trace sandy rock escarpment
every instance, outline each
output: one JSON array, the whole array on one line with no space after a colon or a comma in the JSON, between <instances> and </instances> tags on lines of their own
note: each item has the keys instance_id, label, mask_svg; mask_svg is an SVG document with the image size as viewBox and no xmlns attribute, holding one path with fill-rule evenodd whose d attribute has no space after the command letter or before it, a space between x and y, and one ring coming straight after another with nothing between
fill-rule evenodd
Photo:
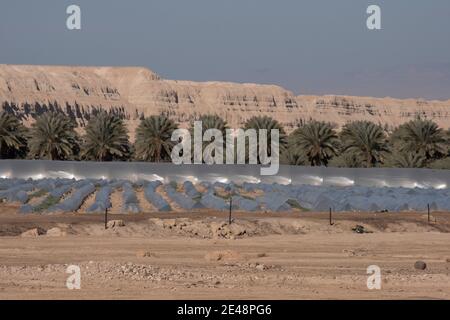
<instances>
[{"instance_id":1,"label":"sandy rock escarpment","mask_svg":"<svg viewBox=\"0 0 450 320\"><path fill-rule=\"evenodd\" d=\"M106 109L119 115L127 122L131 135L142 117L164 112L184 127L201 114L217 114L225 118L232 128L241 127L246 120L255 115L267 115L279 120L289 132L299 124L313 119L331 121L340 126L351 120L369 120L391 128L418 116L436 121L441 127L450 128L450 101L427 101L423 100L342 96L296 96L291 92L276 85L246 84L223 82L202 82L165 80L148 69L136 67L88 67L0 65L0 104L2 108L21 117L26 124L33 121L34 117L48 110L59 110L75 118L82 128L97 109Z\"/></svg>"}]
</instances>

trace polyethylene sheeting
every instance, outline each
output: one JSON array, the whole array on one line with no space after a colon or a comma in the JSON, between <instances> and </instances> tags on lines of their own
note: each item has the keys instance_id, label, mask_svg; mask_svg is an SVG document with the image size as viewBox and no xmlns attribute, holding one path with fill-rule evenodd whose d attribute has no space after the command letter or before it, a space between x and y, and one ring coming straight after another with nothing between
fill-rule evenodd
<instances>
[{"instance_id":1,"label":"polyethylene sheeting","mask_svg":"<svg viewBox=\"0 0 450 320\"><path fill-rule=\"evenodd\" d=\"M136 193L133 187L130 183L124 183L122 187L122 199L123 203L122 208L124 212L131 213L137 213L141 212L141 208L140 208Z\"/></svg>"},{"instance_id":2,"label":"polyethylene sheeting","mask_svg":"<svg viewBox=\"0 0 450 320\"><path fill-rule=\"evenodd\" d=\"M164 212L171 211L172 209L167 201L160 195L156 192L157 187L162 183L158 182L152 182L147 185L147 186L144 192L145 197L147 201L153 205L158 211Z\"/></svg>"},{"instance_id":3,"label":"polyethylene sheeting","mask_svg":"<svg viewBox=\"0 0 450 320\"><path fill-rule=\"evenodd\" d=\"M382 187L429 188L444 189L450 186L450 171L444 170L416 169L391 169L387 168L357 169L289 166L280 166L279 173L274 176L260 176L260 166L254 165L188 165L158 164L134 162L112 162L106 163L34 160L0 160L0 177L7 178L40 179L49 178L125 180L134 181L144 180L149 181L174 181L181 182L190 181L194 182L203 181L228 183L233 182L239 184L246 182L253 183L283 184L329 186L361 186Z\"/></svg>"},{"instance_id":4,"label":"polyethylene sheeting","mask_svg":"<svg viewBox=\"0 0 450 320\"><path fill-rule=\"evenodd\" d=\"M94 202L87 210L87 212L94 213L101 213L105 211L107 209L111 208L112 205L110 200L110 196L113 192L113 188L109 186L103 186L96 194L95 200Z\"/></svg>"}]
</instances>

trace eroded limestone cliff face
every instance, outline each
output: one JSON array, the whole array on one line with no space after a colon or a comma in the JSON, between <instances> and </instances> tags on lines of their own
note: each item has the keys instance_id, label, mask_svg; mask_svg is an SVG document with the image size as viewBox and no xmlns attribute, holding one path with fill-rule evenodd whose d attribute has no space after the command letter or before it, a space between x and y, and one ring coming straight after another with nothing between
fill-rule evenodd
<instances>
[{"instance_id":1,"label":"eroded limestone cliff face","mask_svg":"<svg viewBox=\"0 0 450 320\"><path fill-rule=\"evenodd\" d=\"M245 84L222 82L200 82L165 80L148 69L135 67L88 67L0 65L0 105L6 110L19 116L28 124L36 116L47 110L59 110L76 119L80 126L84 126L91 115L101 108L110 110L124 118L128 124L132 136L135 127L142 117L164 112L185 127L200 114L217 114L225 118L233 128L240 127L249 118L255 115L267 115L279 120L289 132L299 124L313 119L331 121L340 126L349 121L366 119L389 127L393 127L418 116L434 120L444 128L450 128L450 101L428 101L411 99L405 100L396 99L342 96L296 96L291 92L275 85Z\"/></svg>"},{"instance_id":2,"label":"eroded limestone cliff face","mask_svg":"<svg viewBox=\"0 0 450 320\"><path fill-rule=\"evenodd\" d=\"M450 128L450 100L444 101L427 101L420 99L405 99L340 96L326 95L328 96L298 96L296 101L298 105L306 108L308 116L313 119L336 122L340 127L347 122L357 120L368 120L392 129L393 128L405 122L419 117L425 119L430 119L435 121L444 128Z\"/></svg>"}]
</instances>

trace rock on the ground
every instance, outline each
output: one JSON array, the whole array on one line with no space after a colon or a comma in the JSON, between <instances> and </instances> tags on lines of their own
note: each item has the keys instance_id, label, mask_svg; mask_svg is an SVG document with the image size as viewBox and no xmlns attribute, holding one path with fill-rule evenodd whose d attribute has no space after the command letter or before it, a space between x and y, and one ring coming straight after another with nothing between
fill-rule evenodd
<instances>
[{"instance_id":1,"label":"rock on the ground","mask_svg":"<svg viewBox=\"0 0 450 320\"><path fill-rule=\"evenodd\" d=\"M425 262L421 261L416 261L414 265L415 269L420 270L425 270L427 268L427 264Z\"/></svg>"},{"instance_id":2,"label":"rock on the ground","mask_svg":"<svg viewBox=\"0 0 450 320\"><path fill-rule=\"evenodd\" d=\"M219 250L221 251L216 251L208 252L205 256L205 260L209 262L235 262L243 259L243 258L240 253L237 252L232 250Z\"/></svg>"},{"instance_id":3,"label":"rock on the ground","mask_svg":"<svg viewBox=\"0 0 450 320\"><path fill-rule=\"evenodd\" d=\"M148 222L153 224L161 228L165 227L164 226L164 221L162 219L156 218L152 218L148 219Z\"/></svg>"},{"instance_id":4,"label":"rock on the ground","mask_svg":"<svg viewBox=\"0 0 450 320\"><path fill-rule=\"evenodd\" d=\"M67 235L67 232L66 232L62 230L58 227L55 227L48 230L47 230L46 234L47 236L56 237L62 237Z\"/></svg>"},{"instance_id":5,"label":"rock on the ground","mask_svg":"<svg viewBox=\"0 0 450 320\"><path fill-rule=\"evenodd\" d=\"M265 253L258 253L257 256L258 258L262 258L267 257L267 254Z\"/></svg>"},{"instance_id":6,"label":"rock on the ground","mask_svg":"<svg viewBox=\"0 0 450 320\"><path fill-rule=\"evenodd\" d=\"M257 264L256 267L257 270L262 271L266 270L268 268L263 264Z\"/></svg>"},{"instance_id":7,"label":"rock on the ground","mask_svg":"<svg viewBox=\"0 0 450 320\"><path fill-rule=\"evenodd\" d=\"M137 250L136 257L141 258L147 258L155 256L151 253L151 252L143 250L139 250L138 252Z\"/></svg>"},{"instance_id":8,"label":"rock on the ground","mask_svg":"<svg viewBox=\"0 0 450 320\"><path fill-rule=\"evenodd\" d=\"M236 224L229 224L224 222L220 223L216 222L212 222L210 225L212 235L214 239L224 238L229 239L234 239L235 237L239 237L244 236L247 232L246 227Z\"/></svg>"},{"instance_id":9,"label":"rock on the ground","mask_svg":"<svg viewBox=\"0 0 450 320\"><path fill-rule=\"evenodd\" d=\"M110 229L118 227L124 227L125 225L124 221L122 220L112 220L107 223L107 228Z\"/></svg>"},{"instance_id":10,"label":"rock on the ground","mask_svg":"<svg viewBox=\"0 0 450 320\"><path fill-rule=\"evenodd\" d=\"M47 232L43 229L38 227L38 228L31 229L26 231L21 234L21 237L37 237L46 233Z\"/></svg>"}]
</instances>

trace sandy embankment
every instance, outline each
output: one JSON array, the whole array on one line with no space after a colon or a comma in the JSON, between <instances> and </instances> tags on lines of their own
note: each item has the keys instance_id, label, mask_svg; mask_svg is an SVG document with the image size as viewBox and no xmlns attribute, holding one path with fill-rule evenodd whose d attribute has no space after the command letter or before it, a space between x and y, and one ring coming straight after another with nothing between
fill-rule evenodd
<instances>
[{"instance_id":1,"label":"sandy embankment","mask_svg":"<svg viewBox=\"0 0 450 320\"><path fill-rule=\"evenodd\" d=\"M0 217L0 299L88 299L92 298L149 299L260 299L299 299L320 298L357 299L450 298L450 252L447 247L450 242L450 219L446 213L434 213L437 222L429 224L423 213L393 214L357 214L353 213L335 214L333 227L328 224L328 215L320 213L266 215L235 213L235 224L230 227L226 224L226 214L184 213L117 216L111 218L124 220L125 226L104 231L101 215L18 216L11 207L1 207ZM80 265L82 275L81 290L68 290L65 285L69 275L65 273L67 266L73 264ZM367 290L367 266L377 264L382 271L382 290ZM38 227L45 233L36 237L20 237L21 232ZM374 233L356 234L351 230L357 223ZM418 259L427 262L427 270L416 270L413 265ZM46 230L59 227L60 233L52 231L52 236L45 235Z\"/></svg>"}]
</instances>

